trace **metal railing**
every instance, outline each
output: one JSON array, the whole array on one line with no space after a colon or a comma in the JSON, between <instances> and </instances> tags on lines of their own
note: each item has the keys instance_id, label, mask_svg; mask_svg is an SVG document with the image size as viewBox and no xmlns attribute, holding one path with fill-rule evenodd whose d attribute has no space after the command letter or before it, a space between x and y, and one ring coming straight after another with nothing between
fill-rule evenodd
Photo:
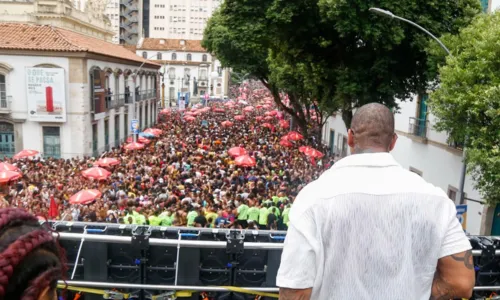
<instances>
[{"instance_id":1,"label":"metal railing","mask_svg":"<svg viewBox=\"0 0 500 300\"><path fill-rule=\"evenodd\" d=\"M0 100L0 111L4 112L12 110L11 109L11 100L10 100L6 97L1 99Z\"/></svg>"},{"instance_id":2,"label":"metal railing","mask_svg":"<svg viewBox=\"0 0 500 300\"><path fill-rule=\"evenodd\" d=\"M410 117L409 120L409 131L408 129L409 134L419 137L423 138L427 138L428 122L426 119L419 119L414 117Z\"/></svg>"},{"instance_id":3,"label":"metal railing","mask_svg":"<svg viewBox=\"0 0 500 300\"><path fill-rule=\"evenodd\" d=\"M150 99L152 99L156 98L156 90L152 89L153 90L143 90L138 92L140 93L136 94L136 100L139 101Z\"/></svg>"}]
</instances>

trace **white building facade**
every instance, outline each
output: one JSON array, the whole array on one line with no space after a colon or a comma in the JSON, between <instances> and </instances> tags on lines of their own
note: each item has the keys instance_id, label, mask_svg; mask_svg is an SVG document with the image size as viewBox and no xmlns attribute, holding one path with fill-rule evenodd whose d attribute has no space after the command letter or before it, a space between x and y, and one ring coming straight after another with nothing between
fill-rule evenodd
<instances>
[{"instance_id":1,"label":"white building facade","mask_svg":"<svg viewBox=\"0 0 500 300\"><path fill-rule=\"evenodd\" d=\"M190 100L197 102L204 98L209 97L222 98L228 95L229 74L228 70L223 68L218 60L201 47L200 41L193 40L155 39L147 38L140 41L135 53L145 59L150 59L162 65L162 72L164 75L161 80L162 91L164 89L165 106L171 106L176 104L180 97L187 95Z\"/></svg>"},{"instance_id":2,"label":"white building facade","mask_svg":"<svg viewBox=\"0 0 500 300\"><path fill-rule=\"evenodd\" d=\"M400 111L395 114L395 128L398 138L395 148L391 153L403 167L422 176L427 181L444 190L455 203L459 205L460 197L459 188L462 165L462 151L460 147L449 140L447 133L434 131L435 117L428 111L427 104L428 97L424 95L409 101L399 103ZM466 231L471 234L499 234L497 231L500 226L500 212L498 207L496 213L494 207L489 209L484 205L480 194L474 187L474 180L467 174L464 189L467 207ZM347 129L340 115L338 114L329 118L323 128L323 141L339 158L351 154L347 143Z\"/></svg>"},{"instance_id":3,"label":"white building facade","mask_svg":"<svg viewBox=\"0 0 500 300\"><path fill-rule=\"evenodd\" d=\"M148 63L139 69L142 59L118 45L92 39L85 42L90 43L111 54L83 52L62 52L58 55L56 50L47 49L40 45L41 50L33 50L33 45L26 45L31 51L9 50L4 44L0 58L0 156L10 156L24 149L38 150L42 156L62 158L95 156L114 147L119 147L130 134L130 121L137 118L142 129L154 124L157 117L157 81L159 65ZM46 33L65 34L49 29ZM33 34L45 34L39 30ZM64 36L68 41L72 36Z\"/></svg>"},{"instance_id":4,"label":"white building facade","mask_svg":"<svg viewBox=\"0 0 500 300\"><path fill-rule=\"evenodd\" d=\"M77 32L81 34L108 41L111 41L113 33L111 30L110 23L103 10L104 6L97 0L91 0L84 2L76 1L36 0L31 1L27 0L16 1L4 0L0 0L0 22L21 23L27 23L41 25L49 25Z\"/></svg>"},{"instance_id":5,"label":"white building facade","mask_svg":"<svg viewBox=\"0 0 500 300\"><path fill-rule=\"evenodd\" d=\"M148 37L153 38L181 39L194 40L201 40L203 37L203 32L207 22L211 15L221 4L223 0L150 0L149 19L149 33Z\"/></svg>"}]
</instances>

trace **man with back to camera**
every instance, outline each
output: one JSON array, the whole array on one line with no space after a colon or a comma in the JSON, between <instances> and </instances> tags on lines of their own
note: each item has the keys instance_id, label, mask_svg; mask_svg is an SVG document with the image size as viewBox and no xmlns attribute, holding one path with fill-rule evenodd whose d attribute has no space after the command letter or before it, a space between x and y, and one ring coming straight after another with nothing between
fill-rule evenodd
<instances>
[{"instance_id":1,"label":"man with back to camera","mask_svg":"<svg viewBox=\"0 0 500 300\"><path fill-rule=\"evenodd\" d=\"M400 166L389 153L394 148L397 138L394 129L394 116L388 108L380 104L372 103L360 107L354 115L348 134L348 144L353 154L339 161L319 178L305 187L298 195L290 212L290 221L277 278L281 300L313 299L318 300L340 299L443 300L471 297L475 279L470 243L456 217L455 205L442 190L428 183L424 179Z\"/></svg>"}]
</instances>

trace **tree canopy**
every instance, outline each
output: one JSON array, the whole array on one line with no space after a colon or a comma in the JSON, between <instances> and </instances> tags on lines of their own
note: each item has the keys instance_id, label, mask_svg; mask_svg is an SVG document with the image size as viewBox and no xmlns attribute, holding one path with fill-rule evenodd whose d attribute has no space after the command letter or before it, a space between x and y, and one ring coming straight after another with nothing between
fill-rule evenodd
<instances>
[{"instance_id":1,"label":"tree canopy","mask_svg":"<svg viewBox=\"0 0 500 300\"><path fill-rule=\"evenodd\" d=\"M454 141L465 141L468 170L476 182L476 187L483 195L484 199L490 203L500 203L500 13L489 15L481 15L468 27L455 36L448 35L443 39L453 54L446 59L446 64L439 69L440 81L440 86L430 97L430 105L432 113L438 118L436 128L448 132ZM439 49L434 48L429 52L439 54Z\"/></svg>"},{"instance_id":2,"label":"tree canopy","mask_svg":"<svg viewBox=\"0 0 500 300\"><path fill-rule=\"evenodd\" d=\"M427 90L429 80L435 78L436 68L427 63L428 54L425 50L429 42L428 36L414 27L369 13L369 7L379 6L403 17L413 20L436 34L458 33L459 29L469 24L480 9L478 0L448 0L435 2L411 0L356 0L349 1L337 0L226 0L209 21L204 35L203 46L219 58L223 65L242 72L248 72L266 83L280 106L279 91L289 94L293 107L284 110L300 119L304 108L316 102L320 110L327 114L340 110L346 123L349 128L353 109L369 102L381 102L392 108L397 107L396 98L403 100L411 99L412 94Z\"/></svg>"}]
</instances>

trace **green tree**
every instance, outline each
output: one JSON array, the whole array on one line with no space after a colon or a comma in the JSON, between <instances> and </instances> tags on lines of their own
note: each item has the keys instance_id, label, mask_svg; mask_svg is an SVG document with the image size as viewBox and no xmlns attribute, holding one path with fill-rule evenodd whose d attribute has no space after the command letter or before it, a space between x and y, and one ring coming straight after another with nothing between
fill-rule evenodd
<instances>
[{"instance_id":1,"label":"green tree","mask_svg":"<svg viewBox=\"0 0 500 300\"><path fill-rule=\"evenodd\" d=\"M291 105L287 106L281 101L280 92L289 93L285 85L277 85L286 81L277 74L272 81L269 66L269 61L273 62L269 57L272 36L269 31L266 15L262 13L271 2L262 1L261 5L241 5L239 1L225 1L209 20L206 27L202 46L218 58L223 66L228 67L241 74L246 74L262 82L269 90L278 106L293 117L295 121L300 127L302 132L306 135L308 134L307 126L310 120L303 110L304 106L309 107L309 99L306 103L298 102L303 100L302 93L299 98L297 93L292 94L290 98Z\"/></svg>"},{"instance_id":2,"label":"green tree","mask_svg":"<svg viewBox=\"0 0 500 300\"><path fill-rule=\"evenodd\" d=\"M341 108L344 121L349 128L353 109L370 102L380 102L392 108L398 108L396 100L412 99L413 94L424 91L428 88L428 82L436 77L427 63L428 54L425 50L430 40L426 34L407 24L381 17L368 12L370 7L381 7L389 10L396 14L414 21L436 34L450 33L455 34L462 28L470 23L473 17L480 11L479 2L475 0L441 1L391 0L354 0L350 1L336 0L294 0L284 1L274 0L272 5L266 12L270 25L267 25L273 33L273 47L279 47L286 50L289 55L287 59L293 64L307 57L312 58L311 64L322 67L325 72L322 82L331 86L330 98Z\"/></svg>"},{"instance_id":3,"label":"green tree","mask_svg":"<svg viewBox=\"0 0 500 300\"><path fill-rule=\"evenodd\" d=\"M309 120L304 109L317 102L318 108L326 114L333 110L341 110L344 121L349 128L353 109L370 102L381 102L392 108L397 108L396 98L402 100L411 99L413 94L427 90L429 80L435 79L436 71L428 66L428 54L425 50L429 42L428 36L414 27L371 14L368 9L374 6L379 6L418 23L437 34L458 33L459 29L467 25L480 10L478 0L451 0L435 2L411 0L301 0L256 0L252 1L230 0L224 2L218 12L211 18L205 31L203 46L218 57L225 66L250 73L266 84L273 94L278 105L303 124ZM279 92L291 93L292 107L284 107L278 96Z\"/></svg>"},{"instance_id":4,"label":"green tree","mask_svg":"<svg viewBox=\"0 0 500 300\"><path fill-rule=\"evenodd\" d=\"M447 57L445 65L439 69L440 85L438 89L431 94L430 101L431 112L438 118L436 128L450 133L450 138L455 141L466 141L466 159L469 172L476 182L476 187L490 204L500 203L500 42L500 12L490 15L481 15L469 26L461 31L458 35L445 37L444 41L451 51L453 56ZM442 57L434 46L430 52Z\"/></svg>"}]
</instances>

